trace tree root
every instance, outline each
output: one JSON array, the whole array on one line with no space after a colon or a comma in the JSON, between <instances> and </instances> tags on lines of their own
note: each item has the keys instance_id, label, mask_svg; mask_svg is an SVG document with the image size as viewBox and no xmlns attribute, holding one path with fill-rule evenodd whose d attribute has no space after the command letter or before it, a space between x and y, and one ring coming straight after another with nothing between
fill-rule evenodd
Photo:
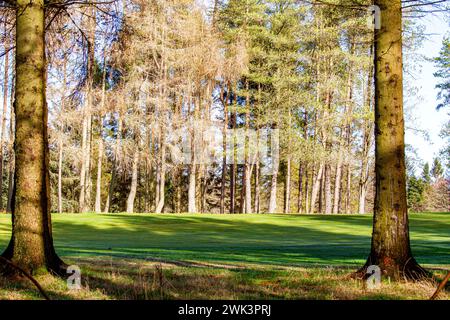
<instances>
[{"instance_id":1,"label":"tree root","mask_svg":"<svg viewBox=\"0 0 450 320\"><path fill-rule=\"evenodd\" d=\"M30 274L9 260L1 256L0 257L0 262L2 262L8 266L13 268L21 273L33 283L39 291L42 296L47 300L51 300L42 287L34 277Z\"/></svg>"},{"instance_id":2,"label":"tree root","mask_svg":"<svg viewBox=\"0 0 450 320\"><path fill-rule=\"evenodd\" d=\"M439 294L443 289L446 285L447 283L450 279L450 272L449 272L444 279L440 284L437 289L436 291L430 299L431 300L435 300Z\"/></svg>"}]
</instances>

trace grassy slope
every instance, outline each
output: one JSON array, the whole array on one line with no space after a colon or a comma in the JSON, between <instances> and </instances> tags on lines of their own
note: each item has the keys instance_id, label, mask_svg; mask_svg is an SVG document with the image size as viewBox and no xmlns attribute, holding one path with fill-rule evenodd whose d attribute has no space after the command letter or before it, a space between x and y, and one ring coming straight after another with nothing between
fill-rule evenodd
<instances>
[{"instance_id":1,"label":"grassy slope","mask_svg":"<svg viewBox=\"0 0 450 320\"><path fill-rule=\"evenodd\" d=\"M344 216L228 215L90 215L53 215L54 235L57 249L67 262L81 265L83 272L83 283L90 288L75 292L67 290L64 281L44 278L39 279L53 298L63 299L82 298L117 299L143 299L180 298L189 299L204 298L248 299L275 298L326 299L380 299L427 298L432 294L436 284L432 283L385 285L376 292L364 290L362 282L345 277L358 265L362 264L370 248L371 216ZM450 265L450 214L411 214L411 231L413 252L420 263L433 267ZM39 297L29 284L14 285L0 280L0 298L34 299ZM0 249L7 245L10 231L10 216L0 216ZM163 284L160 279L157 260L166 261L161 264ZM444 293L441 298L448 299L449 295Z\"/></svg>"}]
</instances>

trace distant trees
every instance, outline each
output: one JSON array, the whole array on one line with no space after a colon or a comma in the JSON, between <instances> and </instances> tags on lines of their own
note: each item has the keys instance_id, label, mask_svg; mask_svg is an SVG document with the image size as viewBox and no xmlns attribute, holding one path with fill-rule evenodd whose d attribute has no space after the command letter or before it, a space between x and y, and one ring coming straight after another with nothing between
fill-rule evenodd
<instances>
[{"instance_id":1,"label":"distant trees","mask_svg":"<svg viewBox=\"0 0 450 320\"><path fill-rule=\"evenodd\" d=\"M374 108L373 32L367 28L367 18L364 10L356 10L344 0L334 2L340 7L291 0L255 1L214 1L213 6L207 8L192 0L163 1L151 0L75 3L52 20L47 35L50 154L50 178L53 201L51 210L59 212L173 212L261 213L266 212L339 214L371 212L375 203ZM3 142L3 177L8 172L8 183L3 179L3 202L7 203L12 191L12 131L15 124L3 114L0 137ZM9 61L9 68L3 68L6 87L12 92L13 62ZM279 148L264 139L268 132L279 132ZM3 108L13 110L6 93L3 98ZM221 146L211 143L211 137L221 137ZM270 153L278 150L280 156L270 160ZM212 127L217 130L213 135L207 129Z\"/></svg>"},{"instance_id":2,"label":"distant trees","mask_svg":"<svg viewBox=\"0 0 450 320\"><path fill-rule=\"evenodd\" d=\"M434 59L435 64L438 70L434 75L435 77L440 78L442 82L437 85L436 88L439 89L438 98L442 102L436 107L439 109L444 108L450 106L450 44L450 37L444 38L442 48L439 56Z\"/></svg>"},{"instance_id":3,"label":"distant trees","mask_svg":"<svg viewBox=\"0 0 450 320\"><path fill-rule=\"evenodd\" d=\"M415 173L409 173L408 178L408 207L415 212L425 212L429 211L438 212L447 212L450 208L450 196L449 198L450 183L449 179L445 177L442 165L438 157L433 160L433 165L431 171L428 163L423 164L422 174L417 178Z\"/></svg>"}]
</instances>

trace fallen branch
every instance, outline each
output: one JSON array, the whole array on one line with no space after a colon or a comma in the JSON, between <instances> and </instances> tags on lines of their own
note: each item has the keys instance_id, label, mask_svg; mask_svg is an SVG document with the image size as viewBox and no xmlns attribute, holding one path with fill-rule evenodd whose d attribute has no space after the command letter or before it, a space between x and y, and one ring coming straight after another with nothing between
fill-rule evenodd
<instances>
[{"instance_id":1,"label":"fallen branch","mask_svg":"<svg viewBox=\"0 0 450 320\"><path fill-rule=\"evenodd\" d=\"M436 291L430 299L431 300L435 300L440 292L445 286L450 279L450 272L449 272L444 279L440 284Z\"/></svg>"},{"instance_id":2,"label":"fallen branch","mask_svg":"<svg viewBox=\"0 0 450 320\"><path fill-rule=\"evenodd\" d=\"M41 286L35 278L30 274L9 260L5 258L0 256L0 261L3 262L9 266L12 267L20 272L26 277L34 284L41 294L46 300L51 300L47 294L45 292Z\"/></svg>"}]
</instances>

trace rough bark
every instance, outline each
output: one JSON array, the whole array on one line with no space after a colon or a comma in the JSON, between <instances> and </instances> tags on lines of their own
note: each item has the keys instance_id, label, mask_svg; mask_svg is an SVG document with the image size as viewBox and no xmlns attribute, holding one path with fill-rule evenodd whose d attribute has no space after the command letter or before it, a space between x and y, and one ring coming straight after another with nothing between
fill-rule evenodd
<instances>
[{"instance_id":1,"label":"rough bark","mask_svg":"<svg viewBox=\"0 0 450 320\"><path fill-rule=\"evenodd\" d=\"M425 270L420 267L412 256L410 245L406 193L406 179L404 138L403 95L402 44L402 17L400 0L378 0L374 3L379 6L381 10L382 29L376 33L375 46L375 118L376 164L376 191L371 252L365 267L372 265L379 265L383 275L395 279L399 279L403 277L416 278L426 275Z\"/></svg>"},{"instance_id":2,"label":"rough bark","mask_svg":"<svg viewBox=\"0 0 450 320\"><path fill-rule=\"evenodd\" d=\"M66 266L59 258L54 250L53 243L50 209L50 186L48 166L49 158L47 124L46 85L45 34L44 0L18 0L16 12L16 74L15 97L16 130L15 137L15 181L14 198L12 206L12 235L11 240L3 256L30 274L50 272L61 274L65 272Z\"/></svg>"}]
</instances>

